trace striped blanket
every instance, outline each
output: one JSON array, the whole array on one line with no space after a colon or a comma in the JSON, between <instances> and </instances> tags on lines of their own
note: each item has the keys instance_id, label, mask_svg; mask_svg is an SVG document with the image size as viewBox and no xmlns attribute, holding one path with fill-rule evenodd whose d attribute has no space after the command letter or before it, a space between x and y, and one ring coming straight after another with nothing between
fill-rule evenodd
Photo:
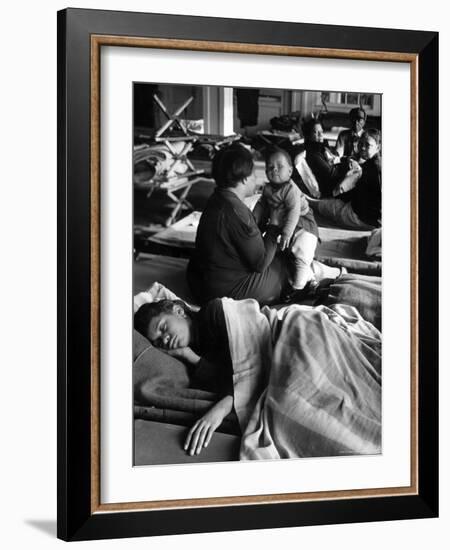
<instances>
[{"instance_id":1,"label":"striped blanket","mask_svg":"<svg viewBox=\"0 0 450 550\"><path fill-rule=\"evenodd\" d=\"M240 453L240 459L273 459L278 458L376 454L381 452L381 334L374 326L363 320L355 308L343 305L312 307L293 305L277 311L266 307L261 309L255 300L235 301L224 297L223 302L234 372L234 404L243 435Z\"/></svg>"}]
</instances>

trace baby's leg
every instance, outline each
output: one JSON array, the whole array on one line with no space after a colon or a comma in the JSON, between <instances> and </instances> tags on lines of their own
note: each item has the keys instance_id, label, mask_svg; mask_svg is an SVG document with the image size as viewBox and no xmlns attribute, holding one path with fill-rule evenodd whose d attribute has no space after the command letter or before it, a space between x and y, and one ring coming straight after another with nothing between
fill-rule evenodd
<instances>
[{"instance_id":1,"label":"baby's leg","mask_svg":"<svg viewBox=\"0 0 450 550\"><path fill-rule=\"evenodd\" d=\"M296 234L291 245L291 251L294 257L295 273L292 283L292 287L295 289L303 289L308 281L309 281L315 277L311 268L311 264L314 258L316 248L318 240L316 236L304 229L300 229Z\"/></svg>"},{"instance_id":2,"label":"baby's leg","mask_svg":"<svg viewBox=\"0 0 450 550\"><path fill-rule=\"evenodd\" d=\"M321 262L314 260L311 266L314 277L317 282L319 282L325 279L335 279L341 275L343 271L343 268L329 266Z\"/></svg>"}]
</instances>

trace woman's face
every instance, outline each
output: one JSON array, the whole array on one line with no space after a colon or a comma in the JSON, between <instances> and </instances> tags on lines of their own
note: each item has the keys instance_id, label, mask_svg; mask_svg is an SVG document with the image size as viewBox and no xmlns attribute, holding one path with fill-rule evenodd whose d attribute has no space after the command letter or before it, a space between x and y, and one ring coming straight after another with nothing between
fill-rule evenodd
<instances>
[{"instance_id":1,"label":"woman's face","mask_svg":"<svg viewBox=\"0 0 450 550\"><path fill-rule=\"evenodd\" d=\"M352 128L354 132L358 133L362 131L365 125L366 120L362 117L357 117L352 120Z\"/></svg>"},{"instance_id":2,"label":"woman's face","mask_svg":"<svg viewBox=\"0 0 450 550\"><path fill-rule=\"evenodd\" d=\"M245 193L246 197L249 197L255 194L256 190L257 182L257 180L254 168L253 168L252 172L248 177L244 179L243 183L245 184Z\"/></svg>"},{"instance_id":3,"label":"woman's face","mask_svg":"<svg viewBox=\"0 0 450 550\"><path fill-rule=\"evenodd\" d=\"M371 159L373 156L379 152L379 146L374 138L370 136L364 135L359 143L359 150L361 158L365 160Z\"/></svg>"},{"instance_id":4,"label":"woman's face","mask_svg":"<svg viewBox=\"0 0 450 550\"><path fill-rule=\"evenodd\" d=\"M323 129L320 123L314 125L310 133L310 134L309 138L311 142L323 142Z\"/></svg>"},{"instance_id":5,"label":"woman's face","mask_svg":"<svg viewBox=\"0 0 450 550\"><path fill-rule=\"evenodd\" d=\"M174 311L170 313L163 313L151 319L147 332L147 338L156 346L165 349L175 349L189 346L191 339L191 320L187 317L182 308L178 306L174 306Z\"/></svg>"},{"instance_id":6,"label":"woman's face","mask_svg":"<svg viewBox=\"0 0 450 550\"><path fill-rule=\"evenodd\" d=\"M293 171L292 167L283 153L276 153L269 157L266 164L266 174L270 182L280 185L290 180Z\"/></svg>"}]
</instances>

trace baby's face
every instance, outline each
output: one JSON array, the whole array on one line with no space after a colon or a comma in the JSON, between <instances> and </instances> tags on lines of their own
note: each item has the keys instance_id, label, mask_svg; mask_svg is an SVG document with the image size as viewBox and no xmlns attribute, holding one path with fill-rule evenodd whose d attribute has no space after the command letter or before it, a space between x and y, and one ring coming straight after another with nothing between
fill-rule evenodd
<instances>
[{"instance_id":1,"label":"baby's face","mask_svg":"<svg viewBox=\"0 0 450 550\"><path fill-rule=\"evenodd\" d=\"M292 174L293 168L289 163L286 157L281 153L276 153L270 157L267 161L266 166L266 174L270 182L276 184L280 185L290 180Z\"/></svg>"}]
</instances>

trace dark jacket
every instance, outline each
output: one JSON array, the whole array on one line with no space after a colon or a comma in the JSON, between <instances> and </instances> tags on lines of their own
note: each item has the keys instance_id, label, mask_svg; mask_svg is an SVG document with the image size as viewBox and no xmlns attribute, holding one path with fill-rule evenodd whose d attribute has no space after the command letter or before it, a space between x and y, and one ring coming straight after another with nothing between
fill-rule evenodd
<instances>
[{"instance_id":1,"label":"dark jacket","mask_svg":"<svg viewBox=\"0 0 450 550\"><path fill-rule=\"evenodd\" d=\"M252 213L240 199L231 190L218 188L212 195L200 219L196 237L195 252L188 269L188 280L196 298L203 302L216 297L228 296L239 299L246 296L247 287L267 283L255 279L254 275L263 274L273 262L277 248L278 229L272 227L268 228L263 238Z\"/></svg>"},{"instance_id":2,"label":"dark jacket","mask_svg":"<svg viewBox=\"0 0 450 550\"><path fill-rule=\"evenodd\" d=\"M326 146L324 143L314 142L305 142L306 156L306 161L317 181L322 197L330 197L337 184L341 182L348 170L348 163L332 164L328 159L326 152Z\"/></svg>"},{"instance_id":3,"label":"dark jacket","mask_svg":"<svg viewBox=\"0 0 450 550\"><path fill-rule=\"evenodd\" d=\"M356 186L350 193L350 199L352 207L354 211L362 221L370 225L377 227L381 226L381 157L377 154L362 165L362 174Z\"/></svg>"},{"instance_id":4,"label":"dark jacket","mask_svg":"<svg viewBox=\"0 0 450 550\"><path fill-rule=\"evenodd\" d=\"M194 380L199 387L223 394L233 395L232 375L233 371L226 322L221 299L216 298L204 305L196 315L195 332L195 342L192 347L201 356L201 360L194 368Z\"/></svg>"}]
</instances>

